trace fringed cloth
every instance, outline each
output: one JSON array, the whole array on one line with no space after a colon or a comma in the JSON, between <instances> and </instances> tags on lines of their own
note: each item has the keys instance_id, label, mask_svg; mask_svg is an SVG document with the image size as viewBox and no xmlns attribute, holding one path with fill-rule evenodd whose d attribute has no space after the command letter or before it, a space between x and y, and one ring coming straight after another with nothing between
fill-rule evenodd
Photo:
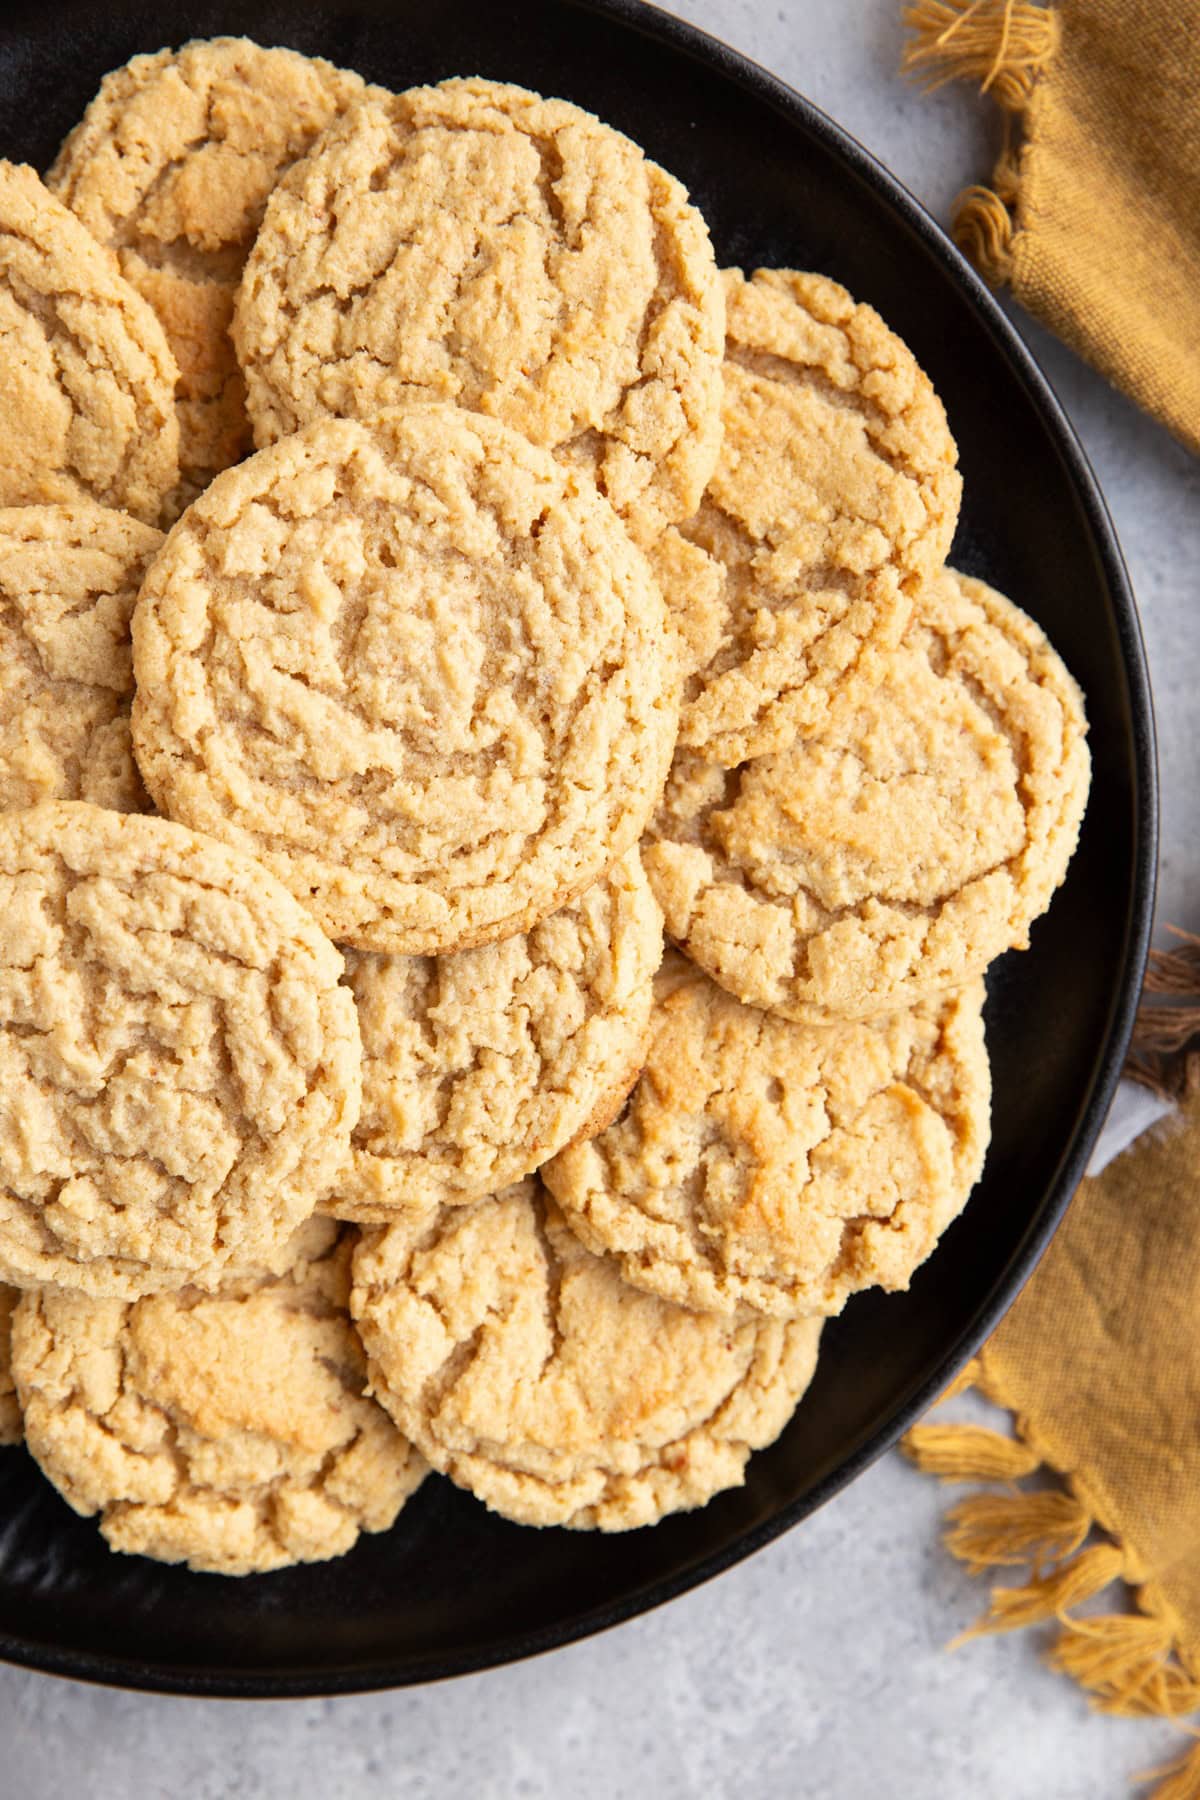
<instances>
[{"instance_id":1,"label":"fringed cloth","mask_svg":"<svg viewBox=\"0 0 1200 1800\"><path fill-rule=\"evenodd\" d=\"M1179 932L1179 949L1153 952L1128 1070L1181 1100L1179 1111L1082 1186L1038 1270L996 1332L938 1405L972 1387L1011 1414L1011 1434L934 1417L911 1430L902 1447L918 1467L945 1480L978 1485L947 1514L946 1546L975 1574L1021 1571L1014 1584L993 1586L987 1611L965 1637L1053 1622L1057 1629L1047 1660L1086 1689L1101 1711L1182 1719L1200 1711L1200 1056L1192 1049L1200 1024L1200 939ZM1159 1774L1154 1800L1200 1800L1200 1742ZM1079 1610L1103 1595L1102 1610Z\"/></svg>"},{"instance_id":2,"label":"fringed cloth","mask_svg":"<svg viewBox=\"0 0 1200 1800\"><path fill-rule=\"evenodd\" d=\"M956 204L954 239L992 285L1007 284L1026 307L1194 451L1200 446L1200 0L1063 0L1050 10L1023 0L914 0L905 13L910 35L903 66L933 89L954 78L975 81L1004 110L1007 139L990 184L967 187Z\"/></svg>"}]
</instances>

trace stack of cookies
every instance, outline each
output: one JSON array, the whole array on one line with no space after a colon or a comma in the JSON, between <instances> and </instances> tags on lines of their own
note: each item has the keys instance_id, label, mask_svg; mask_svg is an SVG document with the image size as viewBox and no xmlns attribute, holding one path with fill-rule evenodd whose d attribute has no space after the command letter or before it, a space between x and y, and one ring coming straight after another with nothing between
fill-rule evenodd
<instances>
[{"instance_id":1,"label":"stack of cookies","mask_svg":"<svg viewBox=\"0 0 1200 1800\"><path fill-rule=\"evenodd\" d=\"M879 316L822 275L718 270L704 222L680 185L626 137L570 104L478 78L391 94L329 64L227 38L140 57L109 77L47 176L0 164L0 385L9 429L0 456L0 1270L0 1326L12 1333L0 1423L115 1548L235 1575L333 1556L391 1523L431 1466L517 1522L612 1530L646 1525L742 1481L749 1455L781 1432L813 1376L822 1321L865 1286L902 1289L969 1197L989 1137L983 970L1026 936L1067 869L1087 794L1081 696L1038 628L1008 600L945 566L961 496L954 443L931 383Z\"/></svg>"}]
</instances>

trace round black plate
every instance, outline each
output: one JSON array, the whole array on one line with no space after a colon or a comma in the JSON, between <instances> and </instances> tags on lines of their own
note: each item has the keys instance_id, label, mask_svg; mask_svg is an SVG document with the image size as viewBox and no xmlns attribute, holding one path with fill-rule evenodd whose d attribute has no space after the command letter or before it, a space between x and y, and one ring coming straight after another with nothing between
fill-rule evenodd
<instances>
[{"instance_id":1,"label":"round black plate","mask_svg":"<svg viewBox=\"0 0 1200 1800\"><path fill-rule=\"evenodd\" d=\"M340 4L8 0L0 27L0 153L45 168L108 69L163 43L232 32L326 56L392 88L476 72L571 98L627 131L687 183L709 222L720 262L824 270L876 307L913 347L943 396L960 449L966 496L953 560L1016 597L1045 627L1087 692L1095 775L1080 851L1030 950L994 969L987 1015L995 1081L994 1137L981 1188L906 1296L863 1295L828 1329L817 1381L780 1443L752 1459L745 1487L690 1515L617 1538L507 1525L441 1479L430 1480L393 1530L331 1564L231 1582L109 1554L93 1523L75 1518L19 1450L0 1454L0 1657L68 1675L197 1694L260 1696L360 1690L459 1674L548 1648L627 1618L720 1571L795 1523L852 1479L922 1410L1008 1306L1048 1239L1081 1173L1120 1068L1145 956L1153 898L1156 808L1152 712L1137 620L1114 535L1084 457L1042 376L989 296L913 199L825 117L761 70L686 25L628 0L346 0Z\"/></svg>"}]
</instances>

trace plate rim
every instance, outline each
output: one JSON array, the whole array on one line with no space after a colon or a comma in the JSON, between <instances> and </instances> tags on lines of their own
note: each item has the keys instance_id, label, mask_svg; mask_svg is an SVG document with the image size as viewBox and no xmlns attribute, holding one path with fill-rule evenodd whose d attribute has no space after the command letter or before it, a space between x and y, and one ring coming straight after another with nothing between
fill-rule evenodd
<instances>
[{"instance_id":1,"label":"plate rim","mask_svg":"<svg viewBox=\"0 0 1200 1800\"><path fill-rule=\"evenodd\" d=\"M817 139L890 204L963 293L1037 411L1069 473L1112 596L1114 620L1129 692L1134 781L1132 882L1122 963L1113 987L1107 1030L1090 1096L1061 1156L1038 1219L974 1324L947 1348L932 1376L914 1387L892 1416L807 1494L690 1566L561 1622L500 1639L485 1648L428 1654L402 1670L381 1661L327 1668L318 1675L269 1665L250 1671L172 1669L130 1657L71 1649L0 1633L0 1661L35 1671L101 1686L198 1698L291 1699L370 1693L439 1682L510 1665L607 1631L697 1588L761 1550L827 1503L883 1455L928 1407L1006 1314L1048 1248L1087 1165L1115 1091L1134 1023L1153 927L1159 829L1158 765L1153 704L1141 624L1118 537L1094 471L1064 407L1020 332L932 215L892 172L825 111L762 65L716 36L646 0L560 0L573 10L608 18L686 55L736 82Z\"/></svg>"}]
</instances>

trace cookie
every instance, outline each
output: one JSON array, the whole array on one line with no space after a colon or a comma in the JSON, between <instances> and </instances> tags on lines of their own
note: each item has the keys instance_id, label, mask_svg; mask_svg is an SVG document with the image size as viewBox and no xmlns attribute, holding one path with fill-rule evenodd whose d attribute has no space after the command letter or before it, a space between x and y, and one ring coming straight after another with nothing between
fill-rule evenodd
<instances>
[{"instance_id":1,"label":"cookie","mask_svg":"<svg viewBox=\"0 0 1200 1800\"><path fill-rule=\"evenodd\" d=\"M178 477L178 424L172 404L177 368L157 318L82 224L42 183L32 169L0 160L0 416L6 425L0 451L0 506L87 501L124 510L152 524Z\"/></svg>"},{"instance_id":2,"label":"cookie","mask_svg":"<svg viewBox=\"0 0 1200 1800\"><path fill-rule=\"evenodd\" d=\"M662 918L634 849L579 899L523 934L445 957L404 958L348 951L346 978L356 1002L363 1043L363 1110L354 1133L352 1158L326 1208L340 1217L387 1223L399 1211L470 1201L516 1181L580 1134L599 1129L618 1111L642 1064L649 1030L652 980L662 956Z\"/></svg>"},{"instance_id":3,"label":"cookie","mask_svg":"<svg viewBox=\"0 0 1200 1800\"><path fill-rule=\"evenodd\" d=\"M587 470L643 542L694 511L715 463L719 436L723 299L707 228L682 187L626 137L572 104L480 79L457 79L368 102L334 125L310 155L291 169L272 196L240 290L233 329L258 444L268 444L325 412L361 418L397 402L440 398L489 414Z\"/></svg>"},{"instance_id":4,"label":"cookie","mask_svg":"<svg viewBox=\"0 0 1200 1800\"><path fill-rule=\"evenodd\" d=\"M246 1575L342 1555L362 1533L387 1530L426 1472L424 1463L365 1390L365 1360L347 1313L351 1244L330 1221L316 1220L302 1234L303 1252L283 1276L242 1282L208 1295L193 1288L130 1302L51 1290L24 1295L13 1322L13 1366L25 1411L27 1444L44 1472L79 1514L100 1514L100 1529L113 1549L227 1575Z\"/></svg>"},{"instance_id":5,"label":"cookie","mask_svg":"<svg viewBox=\"0 0 1200 1800\"><path fill-rule=\"evenodd\" d=\"M229 332L238 281L270 193L284 170L305 151L333 117L367 92L360 76L285 48L264 49L243 38L218 38L138 57L106 76L83 118L64 143L46 182L100 243L115 251L123 274L157 313L178 365L181 489L168 509L172 518L222 469L243 457L252 446L244 390Z\"/></svg>"},{"instance_id":6,"label":"cookie","mask_svg":"<svg viewBox=\"0 0 1200 1800\"><path fill-rule=\"evenodd\" d=\"M123 513L80 502L73 505L0 509L0 812L31 806L48 799L80 799L121 811L142 811L148 804L133 758L128 720L133 687L130 617L144 570L162 542L161 533Z\"/></svg>"},{"instance_id":7,"label":"cookie","mask_svg":"<svg viewBox=\"0 0 1200 1800\"><path fill-rule=\"evenodd\" d=\"M838 1313L852 1293L869 1286L901 1290L963 1206L981 1170L989 1132L990 1082L982 1019L983 980L885 1019L820 1027L798 1025L741 1004L674 953L657 979L652 1033L645 1069L620 1117L590 1142L570 1146L541 1171L572 1229L594 1252L615 1254L626 1281L681 1305L731 1315L747 1309L779 1317Z\"/></svg>"},{"instance_id":8,"label":"cookie","mask_svg":"<svg viewBox=\"0 0 1200 1800\"><path fill-rule=\"evenodd\" d=\"M677 1307L627 1286L614 1259L595 1256L575 1238L535 1178L467 1207L435 1209L420 1219L366 1232L355 1255L352 1306L368 1355L373 1392L431 1463L497 1511L521 1523L618 1531L653 1523L667 1514L700 1506L722 1489L741 1485L749 1454L777 1438L811 1379L816 1361L820 1321L727 1320Z\"/></svg>"},{"instance_id":9,"label":"cookie","mask_svg":"<svg viewBox=\"0 0 1200 1800\"><path fill-rule=\"evenodd\" d=\"M12 1369L12 1354L11 1343L13 1314L21 1296L20 1290L12 1287L0 1285L0 1445L6 1446L21 1442L23 1437L23 1422Z\"/></svg>"},{"instance_id":10,"label":"cookie","mask_svg":"<svg viewBox=\"0 0 1200 1800\"><path fill-rule=\"evenodd\" d=\"M941 403L912 354L876 313L825 276L759 269L749 281L736 269L724 273L727 307L722 448L703 503L683 534L718 563L721 579L716 628L707 623L685 683L680 742L725 767L780 749L798 732L819 728L831 701L859 670L865 649L895 644L905 627L916 588L944 562L955 529L961 489L954 444ZM689 612L690 594L676 595L669 579L665 585L672 613Z\"/></svg>"},{"instance_id":11,"label":"cookie","mask_svg":"<svg viewBox=\"0 0 1200 1800\"><path fill-rule=\"evenodd\" d=\"M62 801L0 817L0 1279L25 1287L49 1284L124 1300L194 1282L210 1287L232 1266L271 1259L327 1190L346 1155L361 1096L360 1048L352 997L339 983L342 959L291 895L264 870L221 845L166 821Z\"/></svg>"},{"instance_id":12,"label":"cookie","mask_svg":"<svg viewBox=\"0 0 1200 1800\"><path fill-rule=\"evenodd\" d=\"M666 603L668 621L673 630L681 680L685 683L708 663L719 644L724 626L723 594L725 573L722 565L673 526L669 526L646 548L651 567Z\"/></svg>"},{"instance_id":13,"label":"cookie","mask_svg":"<svg viewBox=\"0 0 1200 1800\"><path fill-rule=\"evenodd\" d=\"M643 858L672 935L719 984L744 1001L805 1023L895 1011L970 978L1006 949L1027 947L1029 926L1047 907L1075 849L1091 771L1080 692L1036 623L983 583L947 571L923 588L906 642L843 692L820 731L796 738L787 750L728 771L685 751L678 756Z\"/></svg>"},{"instance_id":14,"label":"cookie","mask_svg":"<svg viewBox=\"0 0 1200 1800\"><path fill-rule=\"evenodd\" d=\"M677 678L661 600L647 563L595 486L500 424L455 407L429 404L383 414L369 425L326 418L220 476L174 529L145 582L134 616L134 748L146 786L162 811L258 857L308 905L332 939L365 949L404 954L440 954L522 931L580 894L638 839L661 792L677 724Z\"/></svg>"}]
</instances>

